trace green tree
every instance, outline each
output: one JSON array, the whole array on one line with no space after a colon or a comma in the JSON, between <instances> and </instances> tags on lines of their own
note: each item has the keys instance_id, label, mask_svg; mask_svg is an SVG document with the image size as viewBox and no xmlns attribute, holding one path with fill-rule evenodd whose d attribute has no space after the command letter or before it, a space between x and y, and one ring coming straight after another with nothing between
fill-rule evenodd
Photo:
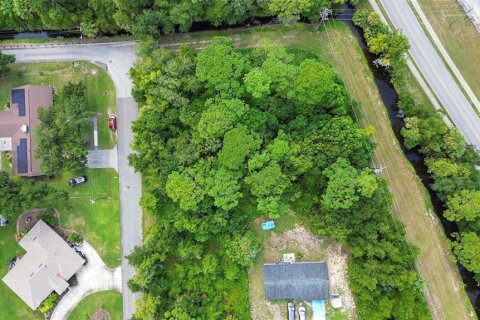
<instances>
[{"instance_id":1,"label":"green tree","mask_svg":"<svg viewBox=\"0 0 480 320\"><path fill-rule=\"evenodd\" d=\"M480 191L474 190L462 190L452 196L448 197L447 204L447 210L445 210L444 215L448 220L453 221L459 222L463 220L470 222L476 221L480 216Z\"/></svg>"},{"instance_id":2,"label":"green tree","mask_svg":"<svg viewBox=\"0 0 480 320\"><path fill-rule=\"evenodd\" d=\"M320 108L339 115L346 114L348 97L345 88L337 83L337 79L331 67L323 62L316 61L309 59L305 59L300 65L299 75L295 81L294 86L298 101L304 105L303 113L310 115L315 113L315 108Z\"/></svg>"},{"instance_id":3,"label":"green tree","mask_svg":"<svg viewBox=\"0 0 480 320\"><path fill-rule=\"evenodd\" d=\"M457 241L452 242L451 245L452 249L458 260L466 269L477 274L480 273L480 237L476 233L472 232L463 232L457 235Z\"/></svg>"},{"instance_id":4,"label":"green tree","mask_svg":"<svg viewBox=\"0 0 480 320\"><path fill-rule=\"evenodd\" d=\"M261 248L261 243L260 239L256 236L250 230L241 236L236 235L232 239L228 241L226 253L227 256L240 265L246 267L250 267L254 264L256 256L260 252Z\"/></svg>"},{"instance_id":5,"label":"green tree","mask_svg":"<svg viewBox=\"0 0 480 320\"><path fill-rule=\"evenodd\" d=\"M227 132L224 137L223 146L218 156L219 163L229 169L234 170L241 169L247 158L250 155L260 147L261 141L256 136L249 133L246 127L240 125Z\"/></svg>"},{"instance_id":6,"label":"green tree","mask_svg":"<svg viewBox=\"0 0 480 320\"><path fill-rule=\"evenodd\" d=\"M361 197L370 198L378 188L378 184L375 176L372 175L371 171L364 170L359 173L348 161L340 157L337 161L323 172L328 179L328 184L322 199L322 203L326 208L335 210L351 208Z\"/></svg>"},{"instance_id":7,"label":"green tree","mask_svg":"<svg viewBox=\"0 0 480 320\"><path fill-rule=\"evenodd\" d=\"M271 80L269 76L264 73L260 68L254 68L250 72L246 74L244 82L245 82L246 90L249 93L255 98L259 99L264 98L270 93L270 86Z\"/></svg>"},{"instance_id":8,"label":"green tree","mask_svg":"<svg viewBox=\"0 0 480 320\"><path fill-rule=\"evenodd\" d=\"M9 55L3 54L0 50L0 76L4 74L9 70L8 65L15 62L15 56L11 55Z\"/></svg>"},{"instance_id":9,"label":"green tree","mask_svg":"<svg viewBox=\"0 0 480 320\"><path fill-rule=\"evenodd\" d=\"M34 133L38 145L37 149L36 156L40 162L42 172L47 175L54 175L63 169L79 172L85 167L88 151L85 146L85 140L86 132L89 127L87 106L85 94L85 85L82 83L69 83L64 86L59 94L55 96L54 104L50 107L46 109L38 109L38 115L40 122Z\"/></svg>"},{"instance_id":10,"label":"green tree","mask_svg":"<svg viewBox=\"0 0 480 320\"><path fill-rule=\"evenodd\" d=\"M246 62L242 55L234 49L232 40L227 38L219 37L214 37L210 45L199 53L197 57L196 75L199 80L205 82L207 86L217 92L227 94L238 98L242 92L241 81L247 68Z\"/></svg>"}]
</instances>

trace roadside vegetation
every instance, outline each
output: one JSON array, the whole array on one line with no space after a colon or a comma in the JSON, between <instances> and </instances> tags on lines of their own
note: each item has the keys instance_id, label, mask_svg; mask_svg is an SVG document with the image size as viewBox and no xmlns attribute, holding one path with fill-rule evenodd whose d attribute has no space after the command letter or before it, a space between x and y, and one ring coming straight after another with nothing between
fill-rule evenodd
<instances>
[{"instance_id":1,"label":"roadside vegetation","mask_svg":"<svg viewBox=\"0 0 480 320\"><path fill-rule=\"evenodd\" d=\"M101 34L112 34L124 30L140 38L151 36L156 37L162 33L185 32L189 30L194 22L208 22L215 26L226 25L234 25L254 17L279 15L287 24L296 21L302 16L318 22L319 17L318 13L324 8L329 8L333 6L341 6L346 0L274 0L259 2L252 0L247 0L228 2L217 0L208 3L201 1L194 2L187 0L176 1L170 0L161 2L150 0L143 1L127 0L110 1L106 0L89 1L85 0L72 2L66 0L56 1L55 7L38 1L31 4L20 2L5 2L0 7L0 30L67 29L76 28L80 26L83 34L88 37L94 37Z\"/></svg>"},{"instance_id":2,"label":"roadside vegetation","mask_svg":"<svg viewBox=\"0 0 480 320\"><path fill-rule=\"evenodd\" d=\"M448 242L458 262L462 264L466 269L476 274L475 278L480 282L480 213L476 208L480 208L480 174L477 167L480 162L480 158L477 152L467 144L456 128L447 126L442 119L442 115L429 106L416 102L415 96L404 87L404 83L391 78L400 96L399 106L405 113L405 126L401 132L404 138L404 143L407 148L416 149L425 156L425 162L433 181L431 186L445 206L444 217L448 220L456 223L460 231L451 234L452 240ZM354 20L356 24L363 28L366 34L379 34L387 27L379 23L375 13L364 12L355 16ZM406 68L399 65L393 68L400 72ZM375 53L369 43L370 50Z\"/></svg>"},{"instance_id":3,"label":"roadside vegetation","mask_svg":"<svg viewBox=\"0 0 480 320\"><path fill-rule=\"evenodd\" d=\"M139 119L134 125L136 153L130 159L135 168L141 172L146 182L142 203L145 213L156 215L156 221L145 240L144 246L136 250L129 259L139 272L130 283L131 288L145 292L138 306L136 317L142 319L176 316L190 317L248 317L248 291L245 268L251 265L259 250L259 239L249 231L250 222L256 218L279 218L293 209L308 218L315 233L332 237L348 245L352 253L349 269L352 290L355 294L358 312L361 318L429 319L420 278L415 270L416 249L405 242L403 227L392 218L390 197L385 182L379 179L367 168L373 153L370 128L363 129L351 118L358 107L333 69L323 58L311 52L271 45L251 50L234 50L232 39L215 38L212 44L198 54L184 46L177 54L143 44L141 59L131 72L135 84L134 95L141 106ZM161 208L171 205L175 208L167 216Z\"/></svg>"},{"instance_id":4,"label":"roadside vegetation","mask_svg":"<svg viewBox=\"0 0 480 320\"><path fill-rule=\"evenodd\" d=\"M8 71L0 78L0 108L2 108L10 101L10 89L28 84L39 85L49 85L55 88L57 94L69 83L78 83L82 82L85 86L86 111L88 112L89 117L96 117L98 124L98 131L99 147L103 149L112 148L116 142L116 136L109 131L108 126L108 113L116 113L116 97L113 82L106 71L100 67L88 62L52 62L30 63L21 63L11 64ZM89 145L93 145L93 132L89 138Z\"/></svg>"},{"instance_id":5,"label":"roadside vegetation","mask_svg":"<svg viewBox=\"0 0 480 320\"><path fill-rule=\"evenodd\" d=\"M94 319L99 320L103 319L118 320L122 320L122 297L121 293L114 291L103 291L88 296L79 303L71 313L68 318L68 320L79 320ZM108 312L109 317L106 316Z\"/></svg>"}]
</instances>

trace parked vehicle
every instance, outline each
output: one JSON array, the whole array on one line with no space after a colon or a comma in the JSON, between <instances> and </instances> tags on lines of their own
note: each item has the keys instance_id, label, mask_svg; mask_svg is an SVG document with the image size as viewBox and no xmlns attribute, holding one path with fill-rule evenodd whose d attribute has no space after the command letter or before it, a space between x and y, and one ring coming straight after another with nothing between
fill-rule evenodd
<instances>
[{"instance_id":1,"label":"parked vehicle","mask_svg":"<svg viewBox=\"0 0 480 320\"><path fill-rule=\"evenodd\" d=\"M289 302L287 306L288 310L288 320L295 320L295 304L293 302Z\"/></svg>"},{"instance_id":2,"label":"parked vehicle","mask_svg":"<svg viewBox=\"0 0 480 320\"><path fill-rule=\"evenodd\" d=\"M306 310L304 306L299 306L298 310L299 316L299 320L306 320Z\"/></svg>"},{"instance_id":3,"label":"parked vehicle","mask_svg":"<svg viewBox=\"0 0 480 320\"><path fill-rule=\"evenodd\" d=\"M110 130L115 131L116 131L117 127L117 122L116 115L112 114L110 114L109 117L108 123Z\"/></svg>"},{"instance_id":4,"label":"parked vehicle","mask_svg":"<svg viewBox=\"0 0 480 320\"><path fill-rule=\"evenodd\" d=\"M69 180L69 184L72 188L73 187L86 183L88 179L87 180L87 176L80 176Z\"/></svg>"}]
</instances>

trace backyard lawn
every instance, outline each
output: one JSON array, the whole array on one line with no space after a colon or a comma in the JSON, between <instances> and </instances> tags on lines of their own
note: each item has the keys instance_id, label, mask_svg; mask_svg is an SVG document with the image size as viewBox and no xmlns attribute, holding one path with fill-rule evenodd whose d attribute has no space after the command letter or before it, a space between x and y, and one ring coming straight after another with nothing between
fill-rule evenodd
<instances>
[{"instance_id":1,"label":"backyard lawn","mask_svg":"<svg viewBox=\"0 0 480 320\"><path fill-rule=\"evenodd\" d=\"M99 319L122 320L122 294L115 291L105 291L103 292L98 292L86 297L84 300L82 300L72 312L67 320L86 320L93 319L92 317L97 311L102 310L106 311L110 314L110 318L96 318Z\"/></svg>"},{"instance_id":2,"label":"backyard lawn","mask_svg":"<svg viewBox=\"0 0 480 320\"><path fill-rule=\"evenodd\" d=\"M0 109L9 101L10 89L27 84L46 85L53 86L56 90L60 90L69 81L78 82L84 80L86 87L87 98L89 109L92 113L92 117L96 115L98 123L99 147L104 149L113 147L117 137L108 130L108 113L116 113L116 101L115 90L113 82L108 74L105 70L98 66L88 62L44 62L40 63L24 63L11 65L9 73L3 76L0 82Z\"/></svg>"}]
</instances>

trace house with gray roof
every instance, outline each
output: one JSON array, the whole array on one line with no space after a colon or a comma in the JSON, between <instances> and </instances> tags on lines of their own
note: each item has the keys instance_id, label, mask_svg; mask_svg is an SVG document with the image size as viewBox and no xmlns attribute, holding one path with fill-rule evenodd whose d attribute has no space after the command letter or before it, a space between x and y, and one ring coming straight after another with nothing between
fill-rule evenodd
<instances>
[{"instance_id":1,"label":"house with gray roof","mask_svg":"<svg viewBox=\"0 0 480 320\"><path fill-rule=\"evenodd\" d=\"M274 300L293 299L301 301L322 300L327 300L329 297L329 283L328 270L326 262L299 262L297 263L274 263L264 264L264 289L265 297L269 300Z\"/></svg>"},{"instance_id":2,"label":"house with gray roof","mask_svg":"<svg viewBox=\"0 0 480 320\"><path fill-rule=\"evenodd\" d=\"M10 99L10 110L0 111L0 151L12 152L12 160L13 174L19 176L25 176L29 177L42 175L39 162L35 156L37 145L34 138L33 133L39 122L37 110L40 108L49 108L53 103L53 88L46 86L26 85L11 90Z\"/></svg>"},{"instance_id":3,"label":"house with gray roof","mask_svg":"<svg viewBox=\"0 0 480 320\"><path fill-rule=\"evenodd\" d=\"M2 280L5 284L21 298L31 309L36 310L43 301L54 291L60 295L67 289L69 285L67 281L84 265L85 260L73 249L51 228L44 222L40 220L19 242L20 246L26 250L26 254L17 261L15 265Z\"/></svg>"}]
</instances>

